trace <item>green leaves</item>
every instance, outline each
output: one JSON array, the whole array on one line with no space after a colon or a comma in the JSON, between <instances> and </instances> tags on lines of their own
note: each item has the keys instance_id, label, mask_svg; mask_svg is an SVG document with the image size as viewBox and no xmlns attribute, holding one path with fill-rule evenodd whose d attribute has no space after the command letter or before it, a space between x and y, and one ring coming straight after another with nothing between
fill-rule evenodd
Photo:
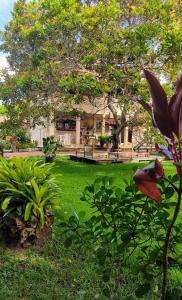
<instances>
[{"instance_id":1,"label":"green leaves","mask_svg":"<svg viewBox=\"0 0 182 300\"><path fill-rule=\"evenodd\" d=\"M2 158L0 160L0 203L4 218L9 216L10 213L14 218L19 217L26 222L34 215L38 217L40 227L43 228L45 225L45 219L46 213L48 208L52 208L59 194L59 189L56 183L56 179L51 175L50 171L51 167L47 165L38 165L30 160L15 157L8 161Z\"/></svg>"},{"instance_id":2,"label":"green leaves","mask_svg":"<svg viewBox=\"0 0 182 300\"><path fill-rule=\"evenodd\" d=\"M2 201L1 206L2 210L6 210L7 209L12 197L7 197Z\"/></svg>"},{"instance_id":3,"label":"green leaves","mask_svg":"<svg viewBox=\"0 0 182 300\"><path fill-rule=\"evenodd\" d=\"M30 203L27 203L25 210L24 217L24 221L28 221L28 220L30 216L31 210L33 205L30 201Z\"/></svg>"},{"instance_id":4,"label":"green leaves","mask_svg":"<svg viewBox=\"0 0 182 300\"><path fill-rule=\"evenodd\" d=\"M59 144L59 142L53 137L55 136L49 136L51 137L43 138L43 151L46 157L54 157L56 156L56 152L58 148Z\"/></svg>"}]
</instances>

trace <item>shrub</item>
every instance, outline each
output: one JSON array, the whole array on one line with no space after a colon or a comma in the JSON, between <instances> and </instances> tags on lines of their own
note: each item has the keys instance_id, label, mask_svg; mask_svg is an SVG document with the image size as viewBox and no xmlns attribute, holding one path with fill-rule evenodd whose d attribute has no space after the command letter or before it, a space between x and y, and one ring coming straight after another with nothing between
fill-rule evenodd
<instances>
[{"instance_id":1,"label":"shrub","mask_svg":"<svg viewBox=\"0 0 182 300\"><path fill-rule=\"evenodd\" d=\"M38 142L36 141L30 141L32 142L20 144L19 147L21 149L36 148L38 144Z\"/></svg>"},{"instance_id":2,"label":"shrub","mask_svg":"<svg viewBox=\"0 0 182 300\"><path fill-rule=\"evenodd\" d=\"M47 222L48 218L49 210L52 209L59 194L59 188L56 183L56 179L50 172L51 169L49 165L39 165L36 163L26 159L24 159L15 157L8 161L0 157L0 214L1 232L6 231L7 224L9 224L14 220L22 224L27 224L33 220L36 221L36 225L41 229L43 229Z\"/></svg>"},{"instance_id":3,"label":"shrub","mask_svg":"<svg viewBox=\"0 0 182 300\"><path fill-rule=\"evenodd\" d=\"M0 145L3 149L8 150L12 149L11 148L11 144L8 142L2 139L0 139Z\"/></svg>"},{"instance_id":4,"label":"shrub","mask_svg":"<svg viewBox=\"0 0 182 300\"><path fill-rule=\"evenodd\" d=\"M51 163L52 159L56 156L56 152L58 148L59 144L59 142L53 137L55 136L50 136L52 137L43 138L43 151L45 155L46 159L46 162L49 162L49 159Z\"/></svg>"},{"instance_id":5,"label":"shrub","mask_svg":"<svg viewBox=\"0 0 182 300\"><path fill-rule=\"evenodd\" d=\"M111 141L111 136L107 135L101 135L97 137L99 138L98 139L100 142L100 146L103 147L104 147L105 143L107 146Z\"/></svg>"},{"instance_id":6,"label":"shrub","mask_svg":"<svg viewBox=\"0 0 182 300\"><path fill-rule=\"evenodd\" d=\"M169 186L169 182L161 180L160 185L161 190L166 199L160 205L138 192L136 185L132 182L125 181L126 187L122 189L114 186L112 178L104 177L98 179L86 188L81 200L89 203L90 207L94 210L95 214L83 223L79 221L79 215L74 213L70 218L62 223L68 236L65 240L65 247L74 242L78 244L92 252L98 265L98 272L102 274L103 278L103 283L113 292L110 282L114 279L115 285L119 287L122 283L122 277L123 267L132 266L133 273L140 273L143 277L143 282L138 287L136 291L136 299L151 291L157 296L161 286L160 280L161 276L161 272L163 245L167 229L170 222L170 210L174 207L175 203L173 199L175 191L173 187ZM174 226L175 233L171 240L169 251L169 256L170 260L169 267L173 269L181 265L180 250L178 246L182 233L182 229L181 222ZM175 184L179 180L175 175L167 178ZM118 297L116 288L113 297Z\"/></svg>"},{"instance_id":7,"label":"shrub","mask_svg":"<svg viewBox=\"0 0 182 300\"><path fill-rule=\"evenodd\" d=\"M11 122L13 121L7 120L2 123L1 122L0 128L1 128L0 132L0 136L3 141L6 137L7 136L11 136L16 139L17 139L19 143L28 143L30 140L25 129L18 127L14 126L16 125Z\"/></svg>"}]
</instances>

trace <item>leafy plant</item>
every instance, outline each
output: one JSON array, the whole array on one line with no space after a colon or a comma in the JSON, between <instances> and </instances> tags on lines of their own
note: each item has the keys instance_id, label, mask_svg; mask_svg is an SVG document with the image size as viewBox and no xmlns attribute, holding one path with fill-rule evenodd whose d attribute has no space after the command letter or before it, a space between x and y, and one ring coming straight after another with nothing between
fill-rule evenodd
<instances>
[{"instance_id":1,"label":"leafy plant","mask_svg":"<svg viewBox=\"0 0 182 300\"><path fill-rule=\"evenodd\" d=\"M45 226L47 213L48 209L52 208L58 195L59 189L56 183L56 179L51 175L50 170L51 169L49 165L37 165L37 163L25 159L14 157L10 161L0 158L0 204L1 226L5 224L7 218L19 218L21 221L26 222L30 220L32 216L35 216L38 220L39 225L41 229Z\"/></svg>"},{"instance_id":2,"label":"leafy plant","mask_svg":"<svg viewBox=\"0 0 182 300\"><path fill-rule=\"evenodd\" d=\"M166 176L165 171L161 163L157 160L142 169L138 169L134 176L134 180L139 190L143 194L138 194L135 184L127 184L125 191L115 188L112 184L110 179L106 178L96 180L95 183L87 188L82 199L88 201L93 208L96 209L96 214L89 219L83 226L79 223L79 218L75 215L69 218L68 223L63 224L67 229L76 232L84 244L89 243L90 248L94 246L93 250L103 271L103 280L107 282L114 268L117 272L115 281L117 285L121 278L121 266L125 265L134 252L137 262L134 268L143 273L144 283L136 291L136 297L142 298L150 289L161 294L161 300L166 300L170 293L168 289L168 269L171 268L181 267L182 263L181 258L181 247L180 247L182 232L182 224L177 219L180 213L182 193L182 158L181 145L182 123L182 75L178 77L176 92L168 104L166 93L156 78L148 71L144 70L145 75L149 85L152 97L153 105L153 120L155 125L165 137L169 148L159 145L159 149L167 154L165 155L172 158L176 167L176 174L173 176ZM65 241L68 246L75 238L73 234ZM162 272L162 283L160 281Z\"/></svg>"},{"instance_id":3,"label":"leafy plant","mask_svg":"<svg viewBox=\"0 0 182 300\"><path fill-rule=\"evenodd\" d=\"M108 145L111 141L111 136L107 135L101 135L97 137L99 138L98 139L100 143L101 148L102 146L103 148L105 144Z\"/></svg>"},{"instance_id":4,"label":"leafy plant","mask_svg":"<svg viewBox=\"0 0 182 300\"><path fill-rule=\"evenodd\" d=\"M32 148L36 148L38 144L38 142L36 141L30 141L32 142L24 143L19 145L19 148L23 149Z\"/></svg>"},{"instance_id":5,"label":"leafy plant","mask_svg":"<svg viewBox=\"0 0 182 300\"><path fill-rule=\"evenodd\" d=\"M167 293L168 277L169 255L169 249L176 222L181 208L182 186L182 158L181 145L182 123L182 74L179 75L175 93L172 97L169 103L168 103L166 94L159 82L152 73L146 70L143 71L148 82L152 98L153 106L153 121L155 125L166 139L168 144L168 149L166 148L173 160L176 167L177 177L179 180L179 185L177 186L170 180L166 179L164 172L162 165L158 164L154 168L150 166L142 170L138 169L134 177L135 181L140 191L159 203L162 203L162 198L161 193L157 186L157 183L160 178L167 180L177 195L177 199L172 216L167 228L163 246L163 254L162 265L163 273L162 292L161 299L165 300Z\"/></svg>"},{"instance_id":6,"label":"leafy plant","mask_svg":"<svg viewBox=\"0 0 182 300\"><path fill-rule=\"evenodd\" d=\"M94 211L94 215L84 222L80 221L81 216L75 213L67 220L62 223L67 235L65 242L66 247L70 246L73 242L85 247L85 251L91 251L98 265L98 272L103 276L103 285L113 293L112 297L119 297L117 294L119 286L122 285L122 276L123 268L131 265L133 273L142 273L143 281L138 287L136 291L136 298L140 298L150 291L158 296L160 289L160 281L162 260L163 244L165 239L166 231L170 222L170 211L175 205L174 199L175 189L169 186L168 179L174 183L178 183L178 178L174 175L161 180L160 187L162 194L166 196L166 201L159 204L155 201L151 201L151 198L143 196L137 189L135 183L125 181L126 186L123 190L114 186L112 178L106 177L96 179L94 183L86 187L83 196L80 200L88 202ZM181 237L182 231L180 222L175 227L175 233L172 238L170 246L170 268L174 268L182 263L180 256L181 250L176 246ZM159 162L157 161L151 165L151 171L158 170ZM114 290L110 283L114 280L115 284Z\"/></svg>"},{"instance_id":7,"label":"leafy plant","mask_svg":"<svg viewBox=\"0 0 182 300\"><path fill-rule=\"evenodd\" d=\"M56 156L56 152L58 148L59 144L59 142L53 137L55 136L50 136L52 137L43 138L43 151L47 159L48 158L54 158Z\"/></svg>"},{"instance_id":8,"label":"leafy plant","mask_svg":"<svg viewBox=\"0 0 182 300\"><path fill-rule=\"evenodd\" d=\"M5 120L5 121L1 123L0 127L1 131L1 135L0 133L2 139L5 139L6 136L13 136L11 137L16 138L19 143L28 143L30 140L25 129L21 128L13 123L11 120Z\"/></svg>"}]
</instances>

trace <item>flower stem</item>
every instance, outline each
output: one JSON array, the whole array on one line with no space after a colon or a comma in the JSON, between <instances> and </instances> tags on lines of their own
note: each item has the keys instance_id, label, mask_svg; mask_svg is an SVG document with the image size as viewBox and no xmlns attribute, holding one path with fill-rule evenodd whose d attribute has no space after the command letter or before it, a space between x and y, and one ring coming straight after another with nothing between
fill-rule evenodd
<instances>
[{"instance_id":1,"label":"flower stem","mask_svg":"<svg viewBox=\"0 0 182 300\"><path fill-rule=\"evenodd\" d=\"M167 287L168 281L168 254L170 238L172 230L178 216L180 210L181 200L181 190L179 190L178 193L178 198L174 212L171 222L168 227L167 229L166 236L163 248L163 274L162 291L161 300L166 300Z\"/></svg>"}]
</instances>

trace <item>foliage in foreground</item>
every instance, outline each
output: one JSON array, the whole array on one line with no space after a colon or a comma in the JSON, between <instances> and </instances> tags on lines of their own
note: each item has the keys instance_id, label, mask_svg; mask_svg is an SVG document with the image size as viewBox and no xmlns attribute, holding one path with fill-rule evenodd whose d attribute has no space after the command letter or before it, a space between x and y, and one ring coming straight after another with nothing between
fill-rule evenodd
<instances>
[{"instance_id":1,"label":"foliage in foreground","mask_svg":"<svg viewBox=\"0 0 182 300\"><path fill-rule=\"evenodd\" d=\"M158 297L161 287L161 281L162 251L165 238L166 230L170 222L170 211L175 205L173 198L174 190L169 184L163 181L161 183L162 194L167 198L159 205L147 198L137 191L136 186L132 183L126 182L126 188L122 189L115 187L112 183L112 179L107 177L99 178L91 185L87 187L82 200L88 202L96 211L95 215L83 223L79 221L79 216L75 214L69 218L69 220L62 223L68 236L65 242L65 246L69 246L74 242L81 245L87 249L92 249L92 252L98 265L98 272L102 275L105 288L104 293L111 297L116 297L122 284L122 273L124 268L131 264L133 267L132 272L140 273L143 278L143 282L140 286L136 287L135 296L139 298L150 292L154 296ZM181 240L182 232L182 223L177 223L174 228L174 233L171 240L169 254L170 268L176 268L180 266L182 262L180 257L181 251L179 244ZM168 178L174 183L178 180L176 175ZM114 277L115 289L111 288L110 284Z\"/></svg>"},{"instance_id":2,"label":"foliage in foreground","mask_svg":"<svg viewBox=\"0 0 182 300\"><path fill-rule=\"evenodd\" d=\"M38 165L38 162L34 162L24 159L15 157L8 161L2 158L1 157L0 164L0 212L1 220L0 224L2 228L6 223L7 219L12 218L17 218L24 222L30 221L32 216L37 217L40 228L42 228L45 226L47 210L51 208L55 202L56 198L58 197L58 193L59 189L56 183L55 177L50 173L50 166L44 164L42 165Z\"/></svg>"}]
</instances>

